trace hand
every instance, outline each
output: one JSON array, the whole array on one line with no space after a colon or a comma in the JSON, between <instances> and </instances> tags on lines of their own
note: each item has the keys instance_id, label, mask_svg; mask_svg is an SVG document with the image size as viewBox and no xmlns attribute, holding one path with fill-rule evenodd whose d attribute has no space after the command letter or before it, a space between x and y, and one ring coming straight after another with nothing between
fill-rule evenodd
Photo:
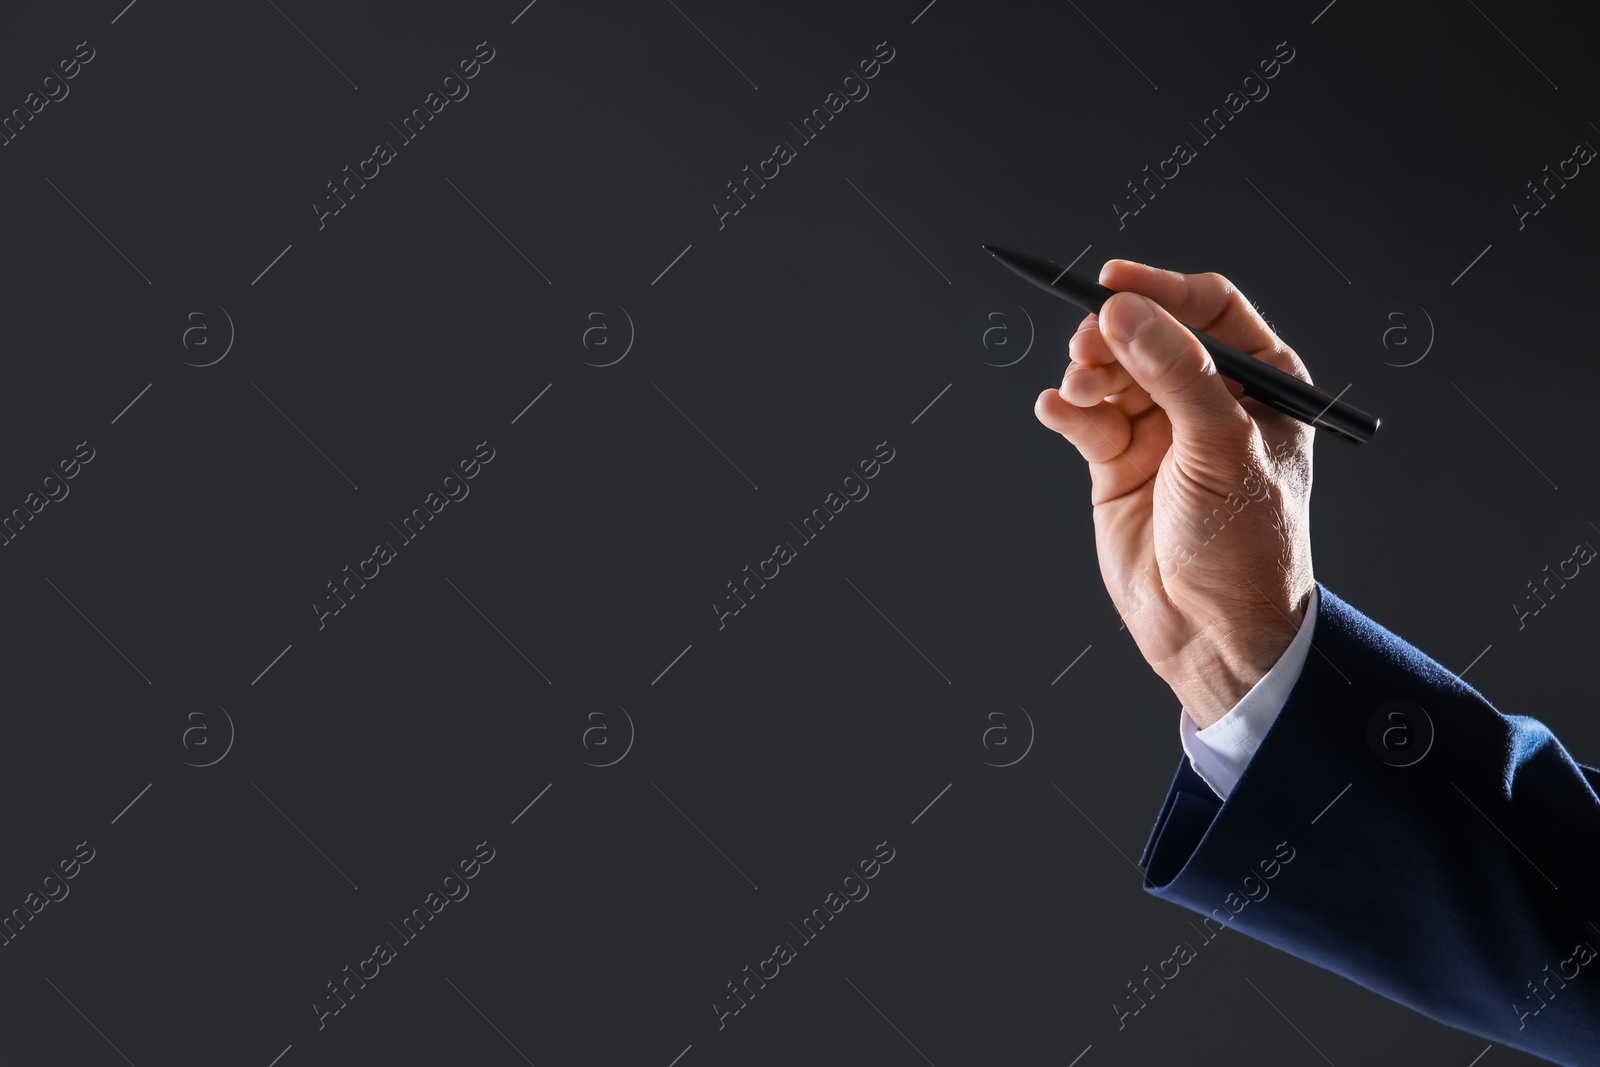
<instances>
[{"instance_id":1,"label":"hand","mask_svg":"<svg viewBox=\"0 0 1600 1067\"><path fill-rule=\"evenodd\" d=\"M1083 321L1069 345L1070 363L1060 387L1039 394L1035 416L1073 444L1088 463L1100 571L1110 596L1146 661L1173 691L1201 729L1225 715L1277 661L1301 624L1314 583L1309 532L1313 429L1243 394L1240 386L1221 375L1188 325L1309 383L1310 377L1300 358L1276 336L1232 283L1216 273L1187 275L1113 259L1101 270L1100 281L1118 293Z\"/></svg>"}]
</instances>

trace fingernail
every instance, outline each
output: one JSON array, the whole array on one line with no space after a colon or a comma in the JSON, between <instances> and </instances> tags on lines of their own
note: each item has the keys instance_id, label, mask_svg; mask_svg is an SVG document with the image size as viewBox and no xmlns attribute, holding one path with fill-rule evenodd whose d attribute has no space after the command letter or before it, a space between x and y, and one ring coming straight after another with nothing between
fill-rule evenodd
<instances>
[{"instance_id":1,"label":"fingernail","mask_svg":"<svg viewBox=\"0 0 1600 1067\"><path fill-rule=\"evenodd\" d=\"M1153 308L1145 298L1137 294L1120 295L1106 302L1111 312L1107 315L1103 306L1101 327L1117 341L1130 342L1143 326L1154 318Z\"/></svg>"},{"instance_id":2,"label":"fingernail","mask_svg":"<svg viewBox=\"0 0 1600 1067\"><path fill-rule=\"evenodd\" d=\"M1125 260L1117 260L1108 260L1102 268L1099 275L1099 280L1102 284L1106 282L1112 273L1112 264L1118 262L1128 262L1148 269L1148 265L1137 261Z\"/></svg>"}]
</instances>

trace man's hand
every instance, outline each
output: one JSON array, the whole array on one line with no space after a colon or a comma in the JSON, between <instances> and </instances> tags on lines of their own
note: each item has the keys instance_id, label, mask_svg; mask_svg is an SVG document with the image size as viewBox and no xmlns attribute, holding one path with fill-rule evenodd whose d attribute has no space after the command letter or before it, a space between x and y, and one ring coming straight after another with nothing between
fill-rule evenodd
<instances>
[{"instance_id":1,"label":"man's hand","mask_svg":"<svg viewBox=\"0 0 1600 1067\"><path fill-rule=\"evenodd\" d=\"M1068 347L1071 360L1061 386L1039 394L1035 416L1073 444L1088 463L1101 577L1142 654L1202 729L1223 716L1277 662L1302 622L1314 582L1309 532L1313 429L1243 394L1240 386L1221 375L1188 325L1309 383L1310 376L1300 358L1272 332L1241 293L1218 273L1187 275L1114 259L1103 266L1100 281L1119 293L1083 321Z\"/></svg>"}]
</instances>

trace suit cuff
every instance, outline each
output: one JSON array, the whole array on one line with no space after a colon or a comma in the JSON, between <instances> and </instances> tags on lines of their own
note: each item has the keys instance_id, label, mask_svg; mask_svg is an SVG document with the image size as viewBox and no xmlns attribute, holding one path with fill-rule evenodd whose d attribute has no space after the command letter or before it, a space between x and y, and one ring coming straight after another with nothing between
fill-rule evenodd
<instances>
[{"instance_id":1,"label":"suit cuff","mask_svg":"<svg viewBox=\"0 0 1600 1067\"><path fill-rule=\"evenodd\" d=\"M1319 605L1319 591L1313 586L1304 618L1293 640L1277 662L1227 714L1209 726L1198 729L1186 710L1180 711L1180 740L1192 768L1220 799L1226 799L1283 707L1303 668L1310 649Z\"/></svg>"}]
</instances>

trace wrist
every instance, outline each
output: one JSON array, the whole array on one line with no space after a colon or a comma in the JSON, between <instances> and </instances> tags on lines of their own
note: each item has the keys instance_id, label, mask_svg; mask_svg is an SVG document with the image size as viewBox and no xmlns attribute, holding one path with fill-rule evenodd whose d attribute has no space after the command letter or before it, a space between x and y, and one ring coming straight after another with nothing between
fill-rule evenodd
<instances>
[{"instance_id":1,"label":"wrist","mask_svg":"<svg viewBox=\"0 0 1600 1067\"><path fill-rule=\"evenodd\" d=\"M1277 625L1265 625L1245 631L1242 627L1217 636L1208 635L1196 641L1190 650L1194 654L1188 661L1177 666L1166 680L1185 711L1198 728L1204 729L1224 717L1264 678L1283 656L1305 619L1306 609L1304 603L1291 613L1273 618Z\"/></svg>"}]
</instances>

